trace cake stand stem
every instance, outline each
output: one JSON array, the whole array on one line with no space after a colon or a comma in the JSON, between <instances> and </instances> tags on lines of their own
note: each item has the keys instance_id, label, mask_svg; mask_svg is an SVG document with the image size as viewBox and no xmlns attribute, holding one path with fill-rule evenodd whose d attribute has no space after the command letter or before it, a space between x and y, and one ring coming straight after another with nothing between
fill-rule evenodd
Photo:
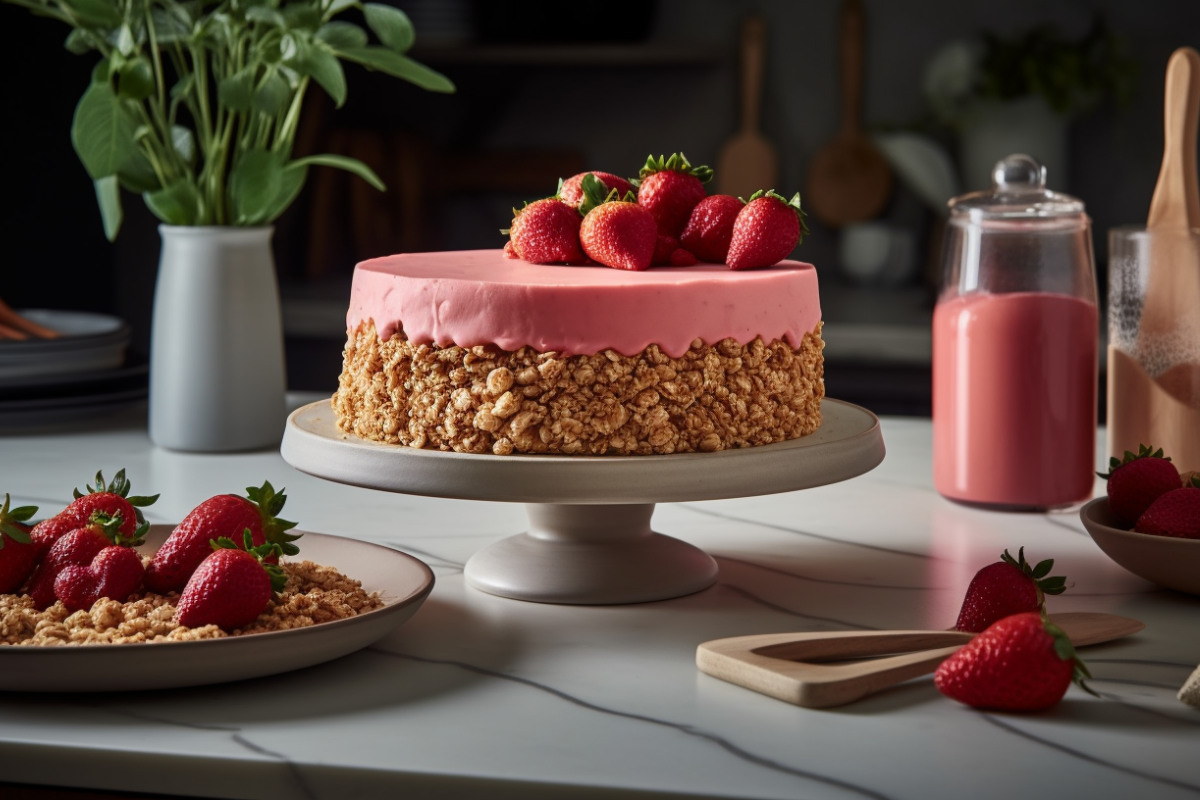
<instances>
[{"instance_id":1,"label":"cake stand stem","mask_svg":"<svg viewBox=\"0 0 1200 800\"><path fill-rule=\"evenodd\" d=\"M468 561L465 572L467 581L478 589L501 596L535 602L567 604L624 604L667 599L694 593L710 586L717 580L717 565L709 555L687 543L655 532L649 527L655 503L615 505L581 504L526 504L531 530L485 547Z\"/></svg>"}]
</instances>

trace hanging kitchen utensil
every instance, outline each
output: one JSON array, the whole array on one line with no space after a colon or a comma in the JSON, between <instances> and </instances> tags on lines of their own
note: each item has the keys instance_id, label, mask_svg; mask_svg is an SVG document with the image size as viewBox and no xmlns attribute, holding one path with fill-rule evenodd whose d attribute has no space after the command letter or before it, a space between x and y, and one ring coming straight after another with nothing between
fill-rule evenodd
<instances>
[{"instance_id":1,"label":"hanging kitchen utensil","mask_svg":"<svg viewBox=\"0 0 1200 800\"><path fill-rule=\"evenodd\" d=\"M805 204L820 221L829 226L836 227L873 218L880 213L889 199L892 187L892 175L886 161L863 132L861 122L865 17L861 0L843 0L840 15L840 51L842 102L842 121L839 133L818 151L809 168Z\"/></svg>"},{"instance_id":2,"label":"hanging kitchen utensil","mask_svg":"<svg viewBox=\"0 0 1200 800\"><path fill-rule=\"evenodd\" d=\"M741 127L739 132L723 145L718 156L715 174L718 193L747 198L757 190L777 188L778 174L778 156L774 147L760 132L762 90L765 62L766 38L765 24L760 17L751 16L744 21L741 37Z\"/></svg>"}]
</instances>

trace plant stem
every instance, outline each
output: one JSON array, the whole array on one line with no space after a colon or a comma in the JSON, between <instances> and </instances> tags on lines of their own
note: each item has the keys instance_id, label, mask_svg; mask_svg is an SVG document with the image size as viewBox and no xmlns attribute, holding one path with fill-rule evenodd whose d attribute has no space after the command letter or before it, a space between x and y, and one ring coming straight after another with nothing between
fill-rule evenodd
<instances>
[{"instance_id":1,"label":"plant stem","mask_svg":"<svg viewBox=\"0 0 1200 800\"><path fill-rule=\"evenodd\" d=\"M305 93L310 79L307 75L301 79L283 124L279 129L274 148L278 152L290 153L291 145L294 140Z\"/></svg>"}]
</instances>

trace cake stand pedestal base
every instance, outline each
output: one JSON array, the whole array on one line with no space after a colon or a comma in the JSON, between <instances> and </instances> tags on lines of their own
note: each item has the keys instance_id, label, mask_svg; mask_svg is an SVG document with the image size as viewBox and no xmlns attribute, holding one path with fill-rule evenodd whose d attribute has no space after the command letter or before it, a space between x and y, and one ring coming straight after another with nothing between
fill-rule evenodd
<instances>
[{"instance_id":1,"label":"cake stand pedestal base","mask_svg":"<svg viewBox=\"0 0 1200 800\"><path fill-rule=\"evenodd\" d=\"M655 503L619 505L559 504L526 504L531 530L488 546L471 557L465 568L466 580L477 589L493 594L526 601L568 604L626 604L668 599L700 591L714 584L719 571L713 558L688 543L651 531L650 522Z\"/></svg>"},{"instance_id":2,"label":"cake stand pedestal base","mask_svg":"<svg viewBox=\"0 0 1200 800\"><path fill-rule=\"evenodd\" d=\"M656 503L697 501L752 496L806 489L849 479L869 471L883 461L885 450L878 419L868 410L826 397L821 404L821 427L807 436L772 444L706 453L632 456L508 455L476 454L413 448L362 440L340 430L328 400L300 408L290 415L281 448L284 459L297 469L325 479L379 490L425 496L526 504L531 529L526 533L502 539L476 553L465 565L466 581L475 588L499 596L534 602L583 605L636 603L667 599L698 592L714 584L719 570L713 559L691 544L651 531L650 522Z\"/></svg>"}]
</instances>

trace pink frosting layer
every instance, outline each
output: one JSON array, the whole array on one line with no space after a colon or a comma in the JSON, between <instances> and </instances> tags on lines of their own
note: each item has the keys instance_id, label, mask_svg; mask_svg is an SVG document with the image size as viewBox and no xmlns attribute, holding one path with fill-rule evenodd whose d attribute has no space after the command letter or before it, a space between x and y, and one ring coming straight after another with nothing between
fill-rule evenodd
<instances>
[{"instance_id":1,"label":"pink frosting layer","mask_svg":"<svg viewBox=\"0 0 1200 800\"><path fill-rule=\"evenodd\" d=\"M566 355L596 353L609 348L629 357L656 343L670 357L682 356L696 337L710 344L729 337L745 344L760 336L767 342L781 338L797 348L804 333L812 331L821 319L816 270L812 265L788 260L770 268L737 272L720 265L652 269L640 272L598 267L544 266L506 258L499 248L490 250L404 254L365 261L356 266L347 322L350 331L367 318L373 320L380 338L387 339L400 327L412 342L467 346L494 344L508 351L525 346Z\"/></svg>"}]
</instances>

